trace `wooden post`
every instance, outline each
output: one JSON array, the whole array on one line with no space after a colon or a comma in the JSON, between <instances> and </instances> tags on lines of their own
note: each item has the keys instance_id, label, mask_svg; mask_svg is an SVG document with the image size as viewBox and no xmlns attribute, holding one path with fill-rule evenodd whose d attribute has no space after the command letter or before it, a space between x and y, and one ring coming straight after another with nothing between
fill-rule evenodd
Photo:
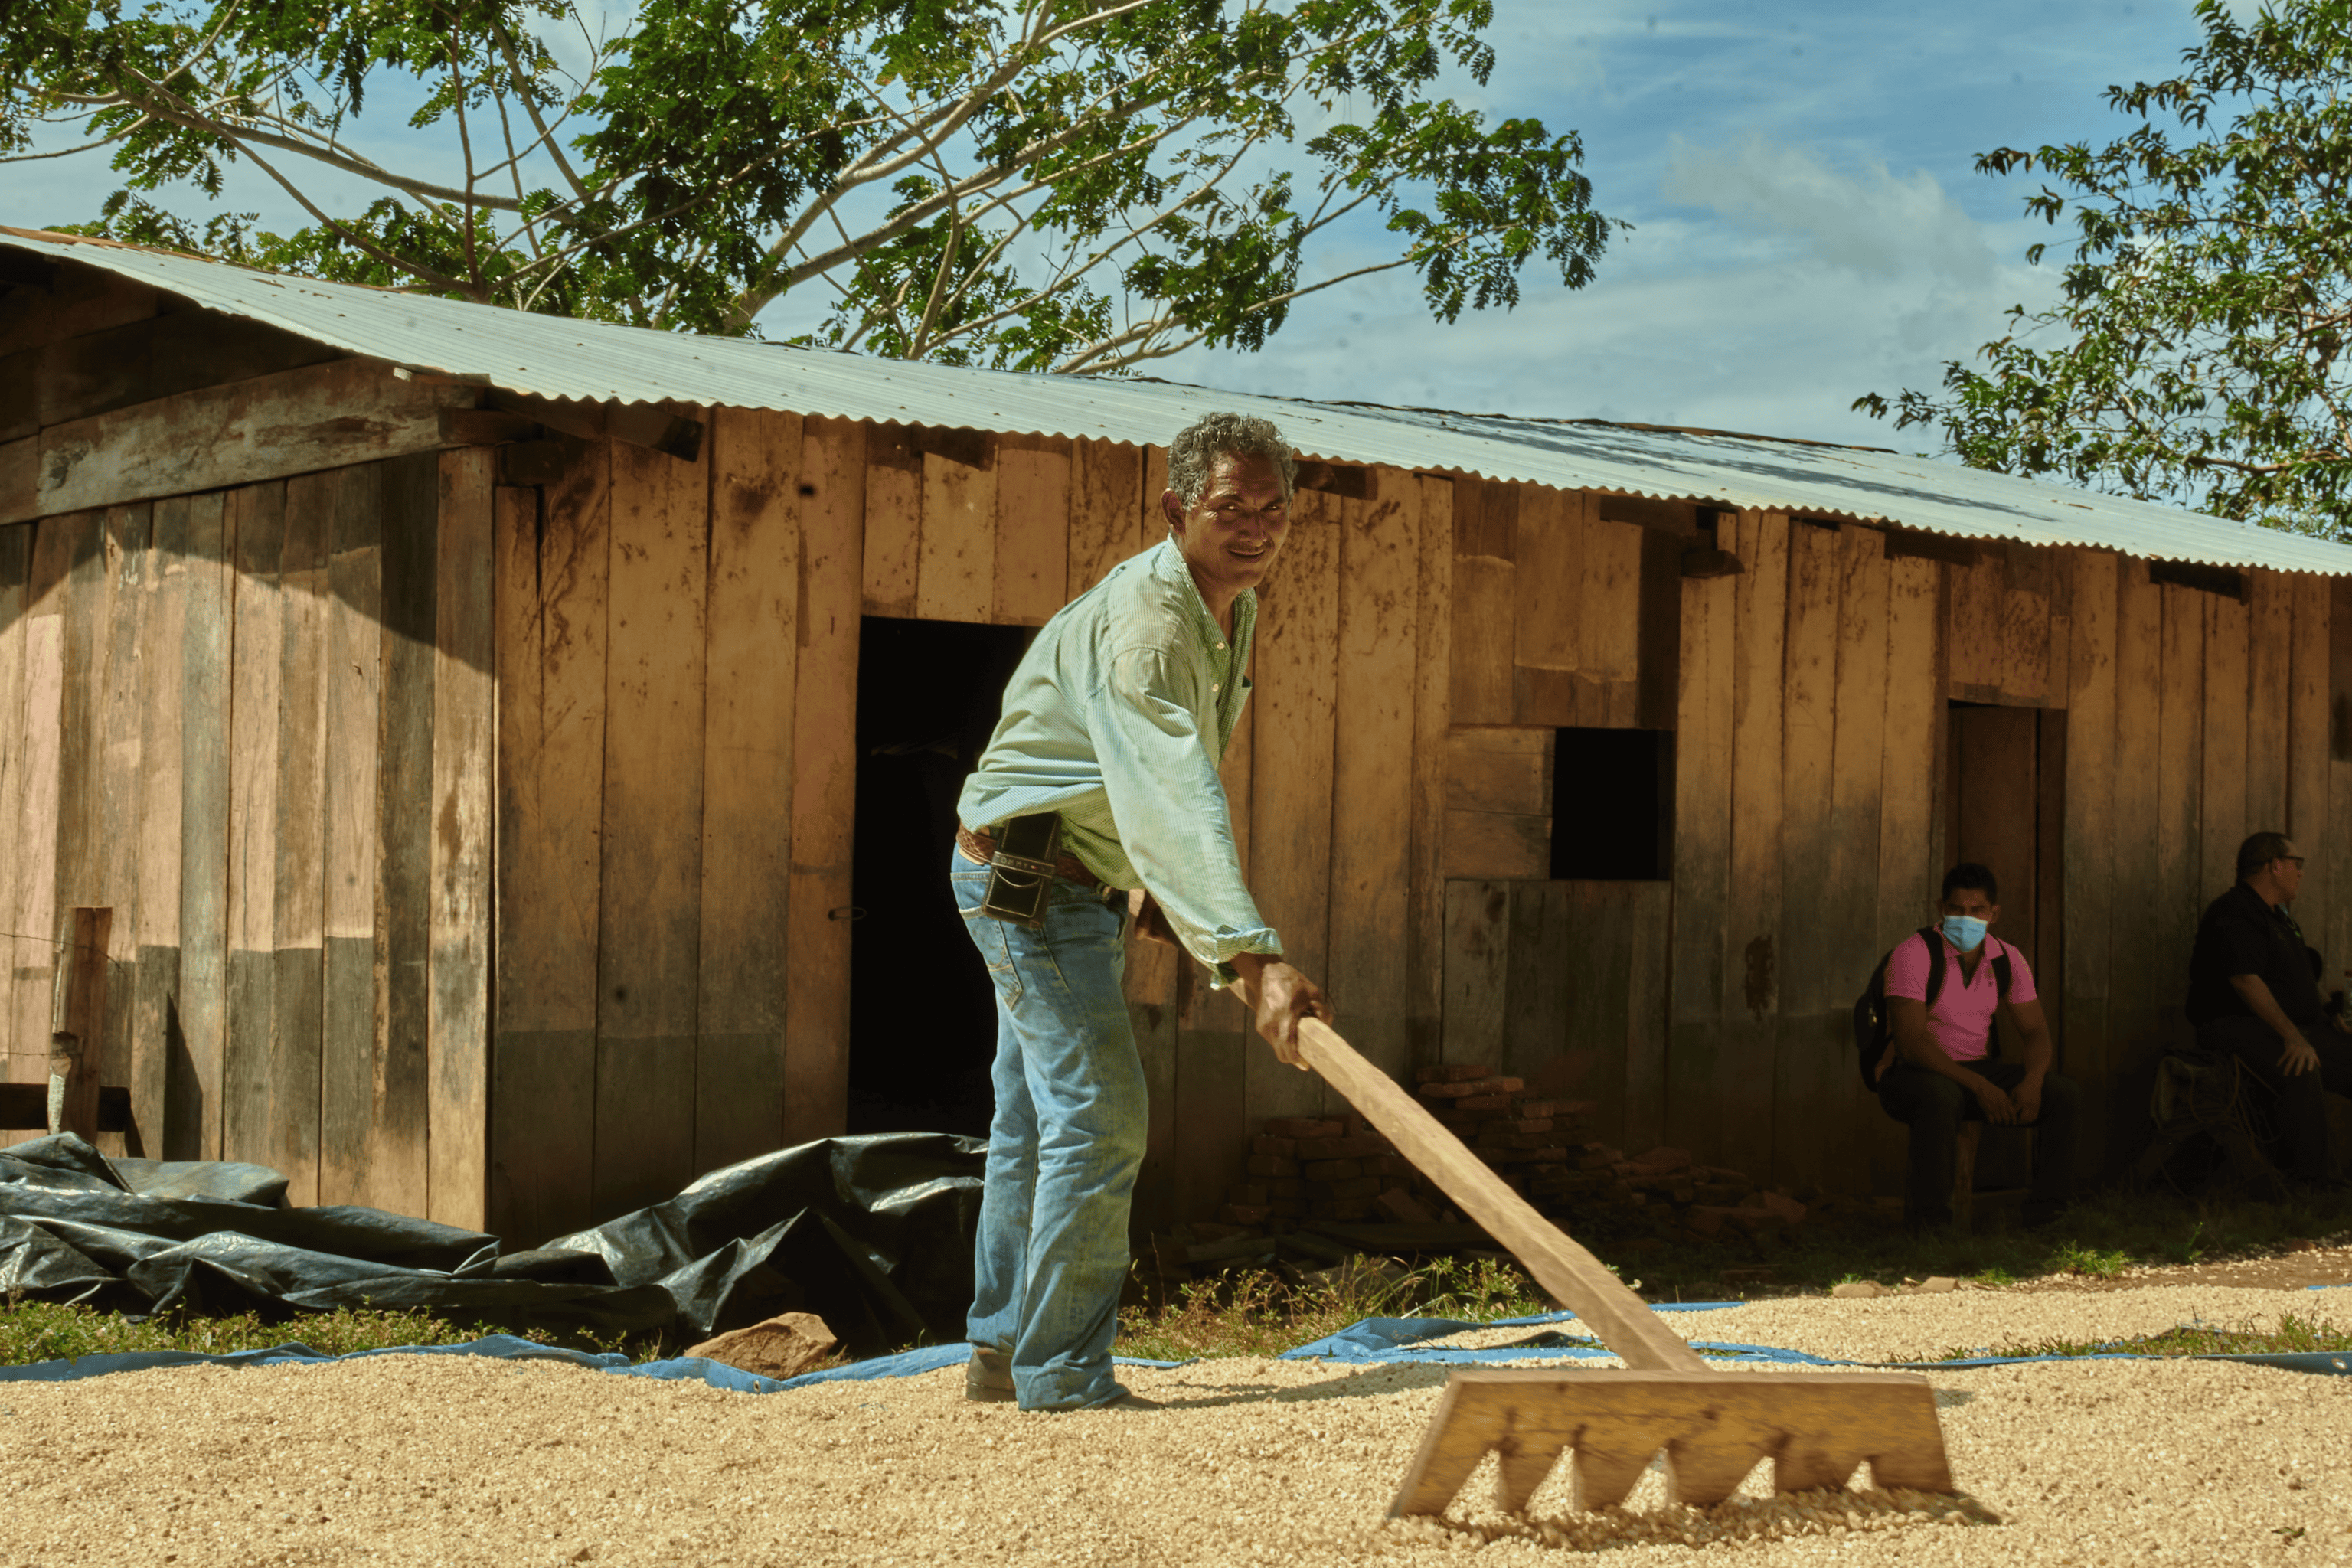
<instances>
[{"instance_id":1,"label":"wooden post","mask_svg":"<svg viewBox=\"0 0 2352 1568\"><path fill-rule=\"evenodd\" d=\"M111 909L79 907L69 910L61 924L61 951L55 970L49 1065L48 1131L70 1131L94 1143L98 1131L98 1096L104 1067L108 952Z\"/></svg>"}]
</instances>

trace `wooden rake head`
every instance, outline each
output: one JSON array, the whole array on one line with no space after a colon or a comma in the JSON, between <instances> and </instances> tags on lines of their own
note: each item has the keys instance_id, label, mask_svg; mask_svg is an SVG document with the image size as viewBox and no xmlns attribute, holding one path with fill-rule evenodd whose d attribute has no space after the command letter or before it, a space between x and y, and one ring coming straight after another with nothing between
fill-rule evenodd
<instances>
[{"instance_id":1,"label":"wooden rake head","mask_svg":"<svg viewBox=\"0 0 2352 1568\"><path fill-rule=\"evenodd\" d=\"M1720 1371L1466 1369L1454 1372L1390 1511L1391 1517L1441 1514L1490 1449L1501 1456L1497 1507L1520 1512L1564 1452L1572 1452L1577 1508L1601 1509L1622 1502L1655 1455L1664 1450L1672 1500L1694 1507L1710 1507L1730 1496L1760 1458L1772 1459L1776 1489L1790 1492L1842 1488L1864 1458L1878 1487L1950 1494L1954 1489L1930 1386L1914 1374Z\"/></svg>"}]
</instances>

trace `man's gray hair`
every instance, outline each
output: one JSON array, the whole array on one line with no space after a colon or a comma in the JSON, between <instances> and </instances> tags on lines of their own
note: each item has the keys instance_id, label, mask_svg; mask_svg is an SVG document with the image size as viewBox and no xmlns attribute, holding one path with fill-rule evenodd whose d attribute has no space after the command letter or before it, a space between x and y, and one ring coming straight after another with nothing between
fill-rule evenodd
<instances>
[{"instance_id":1,"label":"man's gray hair","mask_svg":"<svg viewBox=\"0 0 2352 1568\"><path fill-rule=\"evenodd\" d=\"M1276 426L1266 419L1227 412L1211 413L1178 434L1169 447L1167 484L1188 511L1205 491L1219 456L1262 457L1274 460L1280 473L1286 500L1295 489L1297 465L1294 450Z\"/></svg>"}]
</instances>

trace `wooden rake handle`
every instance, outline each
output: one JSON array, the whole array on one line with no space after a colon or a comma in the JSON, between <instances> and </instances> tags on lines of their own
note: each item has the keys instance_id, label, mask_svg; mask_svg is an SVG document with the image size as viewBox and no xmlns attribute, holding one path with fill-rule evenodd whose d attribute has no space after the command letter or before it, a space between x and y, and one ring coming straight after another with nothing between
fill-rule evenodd
<instances>
[{"instance_id":1,"label":"wooden rake handle","mask_svg":"<svg viewBox=\"0 0 2352 1568\"><path fill-rule=\"evenodd\" d=\"M1703 1370L1707 1364L1596 1258L1540 1215L1385 1073L1370 1064L1328 1026L1309 1017L1299 1024L1298 1040L1302 1058L1474 1220L1524 1264L1542 1288L1577 1314L1608 1348L1633 1368L1646 1371Z\"/></svg>"}]
</instances>

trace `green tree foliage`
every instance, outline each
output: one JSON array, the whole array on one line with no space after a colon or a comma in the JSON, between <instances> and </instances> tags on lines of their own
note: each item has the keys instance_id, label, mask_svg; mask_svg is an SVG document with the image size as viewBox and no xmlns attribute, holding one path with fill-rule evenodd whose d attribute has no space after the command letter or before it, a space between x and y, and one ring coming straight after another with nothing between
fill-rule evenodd
<instances>
[{"instance_id":1,"label":"green tree foliage","mask_svg":"<svg viewBox=\"0 0 2352 1568\"><path fill-rule=\"evenodd\" d=\"M47 157L59 122L110 156L122 183L84 230L278 268L551 312L704 332L740 333L787 290L814 286L830 303L815 341L887 355L1031 369L1114 372L1196 344L1257 349L1301 297L1378 272L1410 268L1434 316L1515 304L1527 263L1540 258L1571 288L1588 281L1611 225L1591 209L1577 138L1521 118L1491 123L1440 89L1448 70L1484 83L1494 64L1488 0L645 0L620 34L597 37L594 8L562 0L17 0L0 36L0 154ZM312 220L287 236L217 208L226 167L240 159L274 179ZM1355 214L1384 216L1391 241L1331 266L1333 226ZM359 113L389 88L417 101L404 142ZM454 130L463 165L394 163L383 148L444 144Z\"/></svg>"},{"instance_id":2,"label":"green tree foliage","mask_svg":"<svg viewBox=\"0 0 2352 1568\"><path fill-rule=\"evenodd\" d=\"M1948 363L1940 396L1906 389L1894 404L1874 393L1854 405L1906 426L1937 426L1950 450L1972 466L2023 474L2056 473L2116 493L2194 503L2220 516L2352 539L2352 385L2342 353L2352 312L2352 2L2295 0L2242 22L2222 0L2200 0L2204 41L2185 52L2179 77L2107 90L2111 106L2142 122L2115 142L1999 150L1978 160L1987 174L2039 168L2053 182L2026 200L2027 210L2054 226L2070 216L2078 237L2055 306L2011 311L2008 334L1980 350L1981 368Z\"/></svg>"}]
</instances>

